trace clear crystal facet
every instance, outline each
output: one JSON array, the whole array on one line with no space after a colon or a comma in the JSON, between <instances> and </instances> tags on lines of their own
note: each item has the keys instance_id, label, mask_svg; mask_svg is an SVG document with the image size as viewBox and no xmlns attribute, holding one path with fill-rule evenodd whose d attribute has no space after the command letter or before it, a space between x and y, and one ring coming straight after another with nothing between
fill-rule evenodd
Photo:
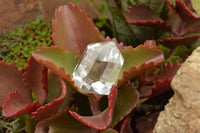
<instances>
[{"instance_id":1,"label":"clear crystal facet","mask_svg":"<svg viewBox=\"0 0 200 133\"><path fill-rule=\"evenodd\" d=\"M73 74L73 80L75 81L75 85L81 89L88 93L93 93L103 95L109 95L110 93L111 86L116 83L117 78L122 66L123 66L124 60L124 59L120 52L115 43L111 41L112 42L103 42L91 44L88 45L87 48L79 62L75 68Z\"/></svg>"}]
</instances>

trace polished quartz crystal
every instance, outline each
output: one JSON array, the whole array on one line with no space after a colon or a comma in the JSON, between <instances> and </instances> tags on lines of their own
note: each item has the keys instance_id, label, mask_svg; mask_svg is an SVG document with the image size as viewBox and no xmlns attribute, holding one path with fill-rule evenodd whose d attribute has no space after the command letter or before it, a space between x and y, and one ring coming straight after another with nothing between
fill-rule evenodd
<instances>
[{"instance_id":1,"label":"polished quartz crystal","mask_svg":"<svg viewBox=\"0 0 200 133\"><path fill-rule=\"evenodd\" d=\"M124 61L124 59L119 50L114 42L110 41L111 42L102 42L90 44L88 45L79 62L75 68L73 74L73 80L75 81L75 85L86 92L87 93L93 93L103 95L109 95L110 93L111 86L116 83L117 79L118 79L118 75L123 65Z\"/></svg>"}]
</instances>

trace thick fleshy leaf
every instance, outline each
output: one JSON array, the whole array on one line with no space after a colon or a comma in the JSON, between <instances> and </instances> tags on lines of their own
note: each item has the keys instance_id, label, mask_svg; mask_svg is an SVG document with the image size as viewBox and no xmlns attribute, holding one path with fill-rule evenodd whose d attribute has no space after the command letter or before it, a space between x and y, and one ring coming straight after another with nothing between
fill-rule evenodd
<instances>
[{"instance_id":1,"label":"thick fleshy leaf","mask_svg":"<svg viewBox=\"0 0 200 133\"><path fill-rule=\"evenodd\" d=\"M117 99L118 92L115 86L113 85L111 89L110 95L108 95L108 102L109 100L108 106L104 111L98 114L96 114L92 116L81 116L75 112L71 111L68 112L75 118L85 125L89 126L90 127L98 130L102 130L106 128L108 126L109 126L112 120L114 107Z\"/></svg>"},{"instance_id":2,"label":"thick fleshy leaf","mask_svg":"<svg viewBox=\"0 0 200 133\"><path fill-rule=\"evenodd\" d=\"M131 127L131 118L129 117L127 117L123 122L121 126L120 133L133 133L133 131Z\"/></svg>"},{"instance_id":3,"label":"thick fleshy leaf","mask_svg":"<svg viewBox=\"0 0 200 133\"><path fill-rule=\"evenodd\" d=\"M109 128L104 130L100 133L119 133L117 131L111 128Z\"/></svg>"},{"instance_id":4,"label":"thick fleshy leaf","mask_svg":"<svg viewBox=\"0 0 200 133\"><path fill-rule=\"evenodd\" d=\"M68 111L69 109L67 108L61 112L58 113L54 115L49 118L44 120L37 123L35 133L45 133L49 132L58 133L97 133L97 131L93 129L89 128L86 126L82 124L71 116Z\"/></svg>"},{"instance_id":5,"label":"thick fleshy leaf","mask_svg":"<svg viewBox=\"0 0 200 133\"><path fill-rule=\"evenodd\" d=\"M32 98L30 89L28 89L24 86L23 79L23 71L22 69L18 69L14 63L5 63L4 61L0 61L0 106L1 108L9 94L12 92L17 89L18 89L18 91L23 98L26 99L27 104L32 102Z\"/></svg>"},{"instance_id":6,"label":"thick fleshy leaf","mask_svg":"<svg viewBox=\"0 0 200 133\"><path fill-rule=\"evenodd\" d=\"M173 77L176 73L179 68L180 68L181 64L177 61L175 61L173 65L170 61L167 65L162 66L164 67L162 68L161 68L158 78L155 84L151 89L152 89L152 94L149 96L153 97L162 93L170 89L171 89L171 85L170 87L171 81Z\"/></svg>"},{"instance_id":7,"label":"thick fleshy leaf","mask_svg":"<svg viewBox=\"0 0 200 133\"><path fill-rule=\"evenodd\" d=\"M120 49L124 49L128 46L125 46L123 42L118 43L117 39L116 38L112 38L112 40L108 35L105 39L104 37L104 41L111 41L115 42L118 48Z\"/></svg>"},{"instance_id":8,"label":"thick fleshy leaf","mask_svg":"<svg viewBox=\"0 0 200 133\"><path fill-rule=\"evenodd\" d=\"M77 58L74 53L75 52L69 51L68 52L65 48L53 46L51 47L42 47L38 50L36 50L33 54L34 59L46 67L51 70L58 75L63 78L75 89L81 93L85 94L85 92L80 89L79 89L74 85L74 81L72 81L71 76L75 67L77 63Z\"/></svg>"},{"instance_id":9,"label":"thick fleshy leaf","mask_svg":"<svg viewBox=\"0 0 200 133\"><path fill-rule=\"evenodd\" d=\"M146 40L144 43L144 45L149 45L147 46L152 47L156 46L156 41L154 40Z\"/></svg>"},{"instance_id":10,"label":"thick fleshy leaf","mask_svg":"<svg viewBox=\"0 0 200 133\"><path fill-rule=\"evenodd\" d=\"M62 104L66 96L66 90L67 92L66 88L67 89L64 81L60 78L56 81L59 85L60 83L60 97L54 100L50 103L46 104L43 106L39 108L34 112L31 114L34 115L30 118L37 120L41 120L45 119L49 117L58 111L58 110ZM55 91L59 89L57 88L55 88Z\"/></svg>"},{"instance_id":11,"label":"thick fleshy leaf","mask_svg":"<svg viewBox=\"0 0 200 133\"><path fill-rule=\"evenodd\" d=\"M97 42L101 42L103 41L103 37L101 35L99 31L95 26L92 20L88 16L84 10L80 8L77 4L74 4L70 3L70 4L62 6L61 6L56 10L55 15L55 19L53 22L53 35L52 35L54 43L58 46L61 46L67 48L68 50L72 49L75 51L76 55L80 56L83 52L88 44Z\"/></svg>"},{"instance_id":12,"label":"thick fleshy leaf","mask_svg":"<svg viewBox=\"0 0 200 133\"><path fill-rule=\"evenodd\" d=\"M156 113L154 113L148 116L141 117L135 120L136 122L136 127L138 131L138 133L152 133L156 122L157 122L157 118L159 114L157 111Z\"/></svg>"},{"instance_id":13,"label":"thick fleshy leaf","mask_svg":"<svg viewBox=\"0 0 200 133\"><path fill-rule=\"evenodd\" d=\"M118 82L117 86L119 87L121 85L125 83L129 80L137 76L138 76L144 72L158 65L164 60L164 56L162 51L158 49L158 47L157 46L153 46L151 47L147 45L139 45L138 47L134 48L130 47L130 46L123 50L121 52L124 58L124 64L118 77Z\"/></svg>"},{"instance_id":14,"label":"thick fleshy leaf","mask_svg":"<svg viewBox=\"0 0 200 133\"><path fill-rule=\"evenodd\" d=\"M186 35L188 36L179 37L167 38L161 39L163 40L158 40L158 42L170 48L174 48L178 46L179 45L183 45L190 46L196 42L200 37L200 35Z\"/></svg>"},{"instance_id":15,"label":"thick fleshy leaf","mask_svg":"<svg viewBox=\"0 0 200 133\"><path fill-rule=\"evenodd\" d=\"M46 99L46 103L49 103L53 101L53 100L58 98L59 96L60 98L60 84L58 78L59 80L59 76L57 75L53 72L49 70L48 71L48 95ZM72 96L74 92L73 92L74 90L69 84L65 82L67 89L67 93L65 98L60 108L58 109L61 110L62 110L66 108L66 106L68 106L72 100L73 98Z\"/></svg>"},{"instance_id":16,"label":"thick fleshy leaf","mask_svg":"<svg viewBox=\"0 0 200 133\"><path fill-rule=\"evenodd\" d=\"M37 97L37 101L42 105L44 102L46 98L47 94L47 69L45 68L40 64L36 61L35 61L33 57L31 57L28 62L28 64L26 68L24 69L26 70L23 76L24 76L24 80L26 87L32 90L36 96Z\"/></svg>"},{"instance_id":17,"label":"thick fleshy leaf","mask_svg":"<svg viewBox=\"0 0 200 133\"><path fill-rule=\"evenodd\" d=\"M127 45L131 45L130 44L138 42L134 32L131 28L131 25L128 24L124 16L119 9L114 0L106 0L108 7L109 10L111 14L112 18L112 24L114 36L116 37L119 42L123 42Z\"/></svg>"},{"instance_id":18,"label":"thick fleshy leaf","mask_svg":"<svg viewBox=\"0 0 200 133\"><path fill-rule=\"evenodd\" d=\"M119 88L118 89L119 93L118 91L118 96L114 110L112 122L110 125L110 127L113 127L126 116L134 109L139 101L139 95L138 91L129 84L128 85L124 85Z\"/></svg>"},{"instance_id":19,"label":"thick fleshy leaf","mask_svg":"<svg viewBox=\"0 0 200 133\"><path fill-rule=\"evenodd\" d=\"M195 10L198 14L199 16L200 14L200 0L191 0L192 5Z\"/></svg>"},{"instance_id":20,"label":"thick fleshy leaf","mask_svg":"<svg viewBox=\"0 0 200 133\"><path fill-rule=\"evenodd\" d=\"M195 19L199 17L198 14L192 12L188 6L187 8L187 5L182 1L184 0L176 0L176 7L177 11L184 22L185 21L190 21Z\"/></svg>"},{"instance_id":21,"label":"thick fleshy leaf","mask_svg":"<svg viewBox=\"0 0 200 133\"><path fill-rule=\"evenodd\" d=\"M164 22L161 18L148 8L144 6L138 5L134 6L131 6L128 10L126 14L126 19L128 22L129 23L136 25L141 25L150 26L162 29L167 31L171 31L172 30L170 25L168 25L165 21Z\"/></svg>"},{"instance_id":22,"label":"thick fleshy leaf","mask_svg":"<svg viewBox=\"0 0 200 133\"><path fill-rule=\"evenodd\" d=\"M8 117L12 117L17 116L23 114L29 114L37 109L40 105L38 102L30 103L25 99L24 98L19 92L17 88L16 90L11 93L10 94L6 100L2 108L3 108L2 111L4 116Z\"/></svg>"},{"instance_id":23,"label":"thick fleshy leaf","mask_svg":"<svg viewBox=\"0 0 200 133\"><path fill-rule=\"evenodd\" d=\"M190 33L199 33L200 29L200 19L195 19L195 20L191 22L186 24L183 30L184 35L185 34Z\"/></svg>"}]
</instances>

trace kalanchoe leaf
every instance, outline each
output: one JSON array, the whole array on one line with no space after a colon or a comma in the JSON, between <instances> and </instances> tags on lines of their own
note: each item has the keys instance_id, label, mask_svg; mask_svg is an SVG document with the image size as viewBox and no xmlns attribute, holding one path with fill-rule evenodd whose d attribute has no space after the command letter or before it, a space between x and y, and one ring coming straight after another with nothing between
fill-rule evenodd
<instances>
[{"instance_id":1,"label":"kalanchoe leaf","mask_svg":"<svg viewBox=\"0 0 200 133\"><path fill-rule=\"evenodd\" d=\"M165 0L166 2L170 7L172 9L175 11L175 3L176 5L175 0Z\"/></svg>"},{"instance_id":2,"label":"kalanchoe leaf","mask_svg":"<svg viewBox=\"0 0 200 133\"><path fill-rule=\"evenodd\" d=\"M188 36L179 37L167 38L161 39L163 40L158 40L158 42L170 48L174 48L178 46L179 45L183 45L190 46L196 42L200 37L200 35L186 35Z\"/></svg>"},{"instance_id":3,"label":"kalanchoe leaf","mask_svg":"<svg viewBox=\"0 0 200 133\"><path fill-rule=\"evenodd\" d=\"M141 74L145 71L149 70L158 65L164 60L163 52L160 50L159 50L157 46L149 47L151 46L145 45L139 45L138 47L134 48L130 47L130 46L123 50L121 52L124 58L124 64L118 77L118 82L117 86L119 86L125 83L129 80L140 75Z\"/></svg>"},{"instance_id":4,"label":"kalanchoe leaf","mask_svg":"<svg viewBox=\"0 0 200 133\"><path fill-rule=\"evenodd\" d=\"M191 3L193 7L198 14L199 16L200 14L200 1L198 0L191 0Z\"/></svg>"},{"instance_id":5,"label":"kalanchoe leaf","mask_svg":"<svg viewBox=\"0 0 200 133\"><path fill-rule=\"evenodd\" d=\"M144 45L149 45L147 46L152 47L156 46L156 41L154 40L146 40L144 43Z\"/></svg>"},{"instance_id":6,"label":"kalanchoe leaf","mask_svg":"<svg viewBox=\"0 0 200 133\"><path fill-rule=\"evenodd\" d=\"M74 53L75 52L69 51L68 51L64 48L60 47L52 46L50 47L42 47L38 50L36 50L33 54L34 59L46 67L51 70L58 75L65 79L72 87L78 91L83 94L85 94L85 92L79 89L74 85L74 81L72 81L71 76L75 67L77 62L77 58Z\"/></svg>"},{"instance_id":7,"label":"kalanchoe leaf","mask_svg":"<svg viewBox=\"0 0 200 133\"><path fill-rule=\"evenodd\" d=\"M0 106L1 108L4 103L6 98L8 97L11 92L17 89L18 89L18 91L23 98L27 100L26 101L27 103L31 103L32 101L31 91L27 88L24 86L23 79L23 71L22 69L18 69L13 63L5 63L4 61L0 61Z\"/></svg>"},{"instance_id":8,"label":"kalanchoe leaf","mask_svg":"<svg viewBox=\"0 0 200 133\"><path fill-rule=\"evenodd\" d=\"M120 133L133 133L133 131L131 125L131 118L129 117L127 117L123 122L121 126Z\"/></svg>"},{"instance_id":9,"label":"kalanchoe leaf","mask_svg":"<svg viewBox=\"0 0 200 133\"><path fill-rule=\"evenodd\" d=\"M34 112L31 114L34 115L30 118L37 120L41 120L45 119L49 117L58 111L58 110L62 104L66 96L66 90L67 92L66 88L67 89L64 81L60 78L55 80L58 80L56 81L59 85L60 83L60 97L54 100L50 103L46 104L43 106L39 108ZM54 91L58 90L58 88L53 88L56 90Z\"/></svg>"},{"instance_id":10,"label":"kalanchoe leaf","mask_svg":"<svg viewBox=\"0 0 200 133\"><path fill-rule=\"evenodd\" d=\"M63 6L61 6L56 10L55 15L55 19L53 22L53 35L52 35L54 43L58 46L60 46L64 47L68 49L72 49L75 51L76 55L80 56L85 49L88 44L103 41L103 37L101 35L99 31L95 26L92 20L87 16L86 12L77 5L75 4L70 3L70 4Z\"/></svg>"},{"instance_id":11,"label":"kalanchoe leaf","mask_svg":"<svg viewBox=\"0 0 200 133\"><path fill-rule=\"evenodd\" d=\"M33 57L31 57L28 62L28 64L26 68L24 69L26 70L23 76L24 76L24 78L25 86L33 91L37 98L38 102L42 105L44 102L46 98L47 94L47 69L42 66L42 65L35 61Z\"/></svg>"},{"instance_id":12,"label":"kalanchoe leaf","mask_svg":"<svg viewBox=\"0 0 200 133\"><path fill-rule=\"evenodd\" d=\"M23 114L29 114L37 109L40 105L38 102L30 103L19 93L18 89L17 89L11 93L10 94L6 100L2 108L4 109L2 111L4 116L8 117L12 117L17 116Z\"/></svg>"},{"instance_id":13,"label":"kalanchoe leaf","mask_svg":"<svg viewBox=\"0 0 200 133\"><path fill-rule=\"evenodd\" d=\"M131 28L129 24L127 22L125 18L119 9L114 0L107 0L106 3L107 1L108 8L110 11L112 18L112 25L114 32L113 30L114 35L117 39L119 42L123 42L127 45L131 45L130 44L135 42L136 44L137 40L137 39L134 32Z\"/></svg>"},{"instance_id":14,"label":"kalanchoe leaf","mask_svg":"<svg viewBox=\"0 0 200 133\"><path fill-rule=\"evenodd\" d=\"M177 61L176 61L172 64L170 61L169 63L164 65L161 69L159 73L158 80L159 78L159 80L164 78L165 77L172 78L176 73L179 68L180 68L181 64Z\"/></svg>"},{"instance_id":15,"label":"kalanchoe leaf","mask_svg":"<svg viewBox=\"0 0 200 133\"><path fill-rule=\"evenodd\" d=\"M133 87L129 84L121 86L118 90L119 92L118 91L118 96L114 110L112 122L110 125L110 127L113 127L126 116L134 109L139 101L139 94L136 89L136 88Z\"/></svg>"},{"instance_id":16,"label":"kalanchoe leaf","mask_svg":"<svg viewBox=\"0 0 200 133\"><path fill-rule=\"evenodd\" d=\"M144 6L140 5L134 5L136 6L131 6L128 10L126 14L126 19L128 22L129 23L136 25L141 25L150 26L158 28L171 32L172 30L170 25L169 25L164 21L157 15L152 11L148 8Z\"/></svg>"},{"instance_id":17,"label":"kalanchoe leaf","mask_svg":"<svg viewBox=\"0 0 200 133\"><path fill-rule=\"evenodd\" d=\"M153 97L166 91L170 89L171 89L170 84L173 77L176 73L179 68L180 68L181 64L177 61L175 61L173 65L170 61L168 64L167 64L162 67L164 68L161 68L158 78L155 84L152 88L152 92L151 97Z\"/></svg>"},{"instance_id":18,"label":"kalanchoe leaf","mask_svg":"<svg viewBox=\"0 0 200 133\"><path fill-rule=\"evenodd\" d=\"M124 49L128 46L125 46L123 42L118 43L117 39L116 38L112 38L112 40L108 35L105 39L104 37L104 41L111 41L115 42L115 43L119 49Z\"/></svg>"},{"instance_id":19,"label":"kalanchoe leaf","mask_svg":"<svg viewBox=\"0 0 200 133\"><path fill-rule=\"evenodd\" d=\"M109 128L104 130L100 133L119 133L117 131L111 128Z\"/></svg>"},{"instance_id":20,"label":"kalanchoe leaf","mask_svg":"<svg viewBox=\"0 0 200 133\"><path fill-rule=\"evenodd\" d=\"M192 21L191 22L186 24L183 30L184 35L185 34L190 33L199 33L200 29L200 18L196 19Z\"/></svg>"},{"instance_id":21,"label":"kalanchoe leaf","mask_svg":"<svg viewBox=\"0 0 200 133\"><path fill-rule=\"evenodd\" d=\"M195 19L199 17L198 14L192 12L183 1L184 0L176 0L176 9L183 21L190 21Z\"/></svg>"},{"instance_id":22,"label":"kalanchoe leaf","mask_svg":"<svg viewBox=\"0 0 200 133\"><path fill-rule=\"evenodd\" d=\"M157 120L157 118L159 114L157 111L156 113L154 113L148 116L141 117L135 120L136 122L136 127L138 131L138 133L149 133L153 132L154 126Z\"/></svg>"},{"instance_id":23,"label":"kalanchoe leaf","mask_svg":"<svg viewBox=\"0 0 200 133\"><path fill-rule=\"evenodd\" d=\"M67 107L66 109L54 115L53 115L49 118L41 121L37 123L35 133L45 133L49 132L60 133L97 133L97 131L93 129L89 128L86 126L82 124L72 117L69 113L69 109Z\"/></svg>"},{"instance_id":24,"label":"kalanchoe leaf","mask_svg":"<svg viewBox=\"0 0 200 133\"><path fill-rule=\"evenodd\" d=\"M76 113L77 112L69 111L69 112L71 115L82 123L90 127L98 130L102 130L109 126L112 120L114 107L116 102L118 93L117 88L113 85L111 89L110 95L108 95L108 102L109 100L108 106L104 111L98 114L91 116L81 116Z\"/></svg>"}]
</instances>

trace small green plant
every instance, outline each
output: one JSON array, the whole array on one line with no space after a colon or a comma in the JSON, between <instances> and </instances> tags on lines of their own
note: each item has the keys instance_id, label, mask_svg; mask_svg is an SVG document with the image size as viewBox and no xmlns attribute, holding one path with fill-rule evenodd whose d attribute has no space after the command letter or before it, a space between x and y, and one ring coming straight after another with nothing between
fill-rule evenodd
<instances>
[{"instance_id":1,"label":"small green plant","mask_svg":"<svg viewBox=\"0 0 200 133\"><path fill-rule=\"evenodd\" d=\"M0 50L1 48L0 55L0 59L5 61L9 63L12 62L13 62L19 67L25 67L27 64L27 62L30 57L34 51L42 46L49 46L53 44L51 38L52 31L51 26L51 22L44 21L39 18L37 18L37 19L33 21L31 20L30 19L27 26L18 25L14 30L9 33L0 35Z\"/></svg>"}]
</instances>

